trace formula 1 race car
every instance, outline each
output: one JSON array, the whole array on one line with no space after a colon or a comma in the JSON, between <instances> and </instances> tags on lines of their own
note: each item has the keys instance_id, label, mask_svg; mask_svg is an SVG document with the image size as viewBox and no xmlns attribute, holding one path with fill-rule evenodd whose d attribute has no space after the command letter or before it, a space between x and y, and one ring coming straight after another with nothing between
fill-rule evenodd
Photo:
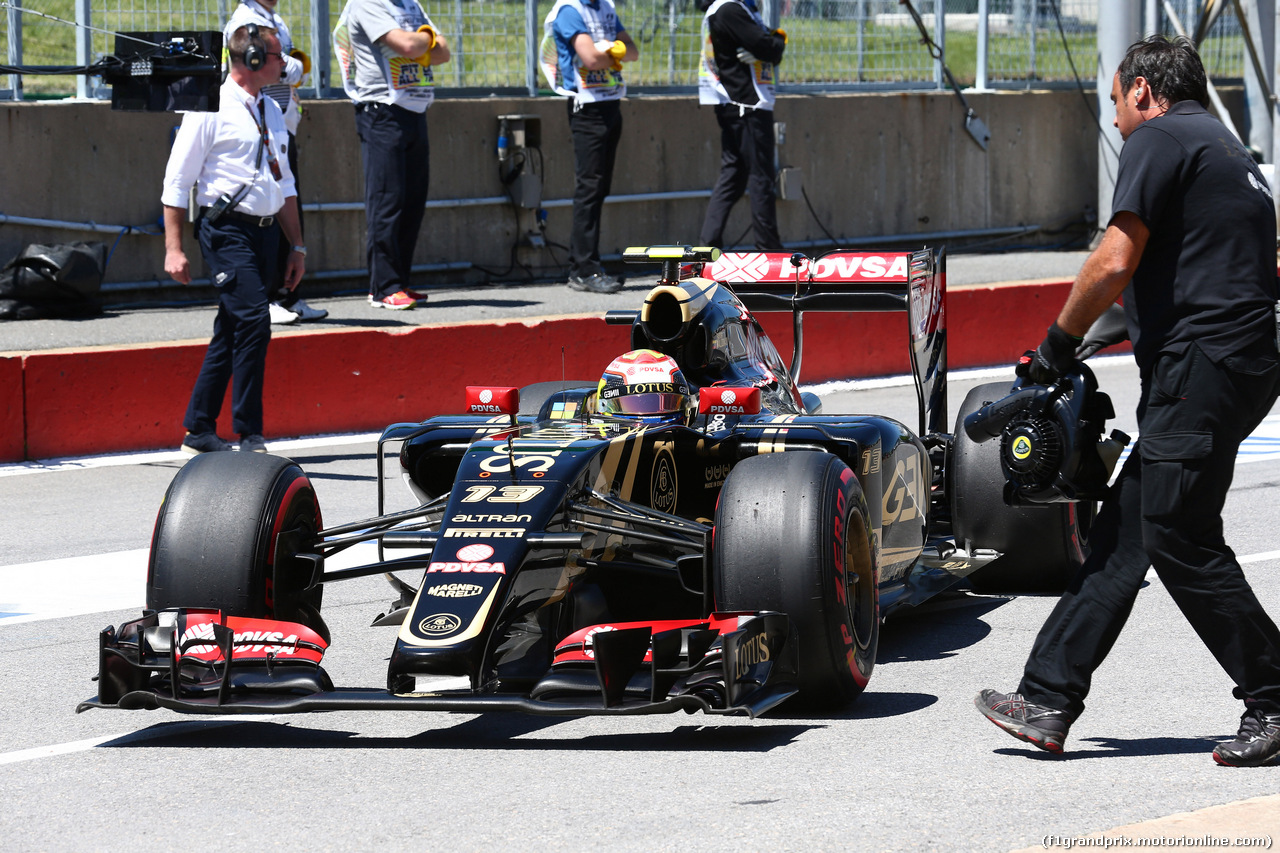
<instances>
[{"instance_id":1,"label":"formula 1 race car","mask_svg":"<svg viewBox=\"0 0 1280 853\"><path fill-rule=\"evenodd\" d=\"M737 254L678 246L628 249L626 260L662 265L661 277L638 311L609 311L605 322L630 325L633 350L613 362L599 381L467 387L464 413L386 427L378 446L379 517L326 528L308 475L289 458L249 453L206 454L187 463L168 489L153 535L144 617L101 632L98 695L78 706L211 713L257 713L381 709L586 715L683 711L760 714L780 703L832 709L853 700L869 682L884 614L922 601L966 576L1026 588L1059 586L1080 561L1098 485L1093 459L1110 406L1086 372L1052 389L1023 388L1008 405L1009 383L982 385L967 396L949 433L946 408L945 254L927 249L911 253ZM824 413L819 399L798 387L804 311L903 311L919 404L918 430L886 417ZM330 640L321 605L325 584L384 573L398 597L377 625L399 624L384 688L335 688L320 662ZM751 311L791 310L796 348L788 368ZM383 459L398 448L399 468L418 506L385 513ZM356 568L325 569L326 557L372 539L379 560ZM467 686L440 690L441 676L465 676ZM415 570L416 586L392 573Z\"/></svg>"}]
</instances>

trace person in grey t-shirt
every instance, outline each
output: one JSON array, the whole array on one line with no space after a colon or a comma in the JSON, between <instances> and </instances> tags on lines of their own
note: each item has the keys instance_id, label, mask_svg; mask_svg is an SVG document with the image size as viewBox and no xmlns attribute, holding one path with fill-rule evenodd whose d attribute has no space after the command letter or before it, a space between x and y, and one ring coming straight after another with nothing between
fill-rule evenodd
<instances>
[{"instance_id":1,"label":"person in grey t-shirt","mask_svg":"<svg viewBox=\"0 0 1280 853\"><path fill-rule=\"evenodd\" d=\"M348 0L332 36L341 71L344 89L354 102L365 176L365 203L368 227L367 242L371 306L399 310L412 308L427 298L409 287L413 256L424 212L429 179L429 147L425 112L434 100L432 67L450 60L450 48L416 0Z\"/></svg>"}]
</instances>

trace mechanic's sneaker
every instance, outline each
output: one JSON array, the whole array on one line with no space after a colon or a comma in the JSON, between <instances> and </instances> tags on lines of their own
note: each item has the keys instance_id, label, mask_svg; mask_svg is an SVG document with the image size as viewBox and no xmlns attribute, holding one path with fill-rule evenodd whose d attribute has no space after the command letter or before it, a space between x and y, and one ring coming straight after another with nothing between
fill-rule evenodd
<instances>
[{"instance_id":1,"label":"mechanic's sneaker","mask_svg":"<svg viewBox=\"0 0 1280 853\"><path fill-rule=\"evenodd\" d=\"M1238 767L1270 766L1280 764L1280 714L1268 714L1256 709L1250 709L1243 714L1237 736L1233 741L1218 745L1213 752L1213 758L1220 765Z\"/></svg>"},{"instance_id":2,"label":"mechanic's sneaker","mask_svg":"<svg viewBox=\"0 0 1280 853\"><path fill-rule=\"evenodd\" d=\"M306 303L303 299L299 298L291 305L289 310L296 313L299 320L304 322L320 320L326 318L329 314L328 310L315 308Z\"/></svg>"},{"instance_id":3,"label":"mechanic's sneaker","mask_svg":"<svg viewBox=\"0 0 1280 853\"><path fill-rule=\"evenodd\" d=\"M372 307L394 310L405 310L413 308L418 301L403 290L386 297L380 298L370 295L369 302Z\"/></svg>"},{"instance_id":4,"label":"mechanic's sneaker","mask_svg":"<svg viewBox=\"0 0 1280 853\"><path fill-rule=\"evenodd\" d=\"M219 437L214 433L195 434L187 433L181 446L181 451L190 455L197 455L209 452L232 451L232 445Z\"/></svg>"},{"instance_id":5,"label":"mechanic's sneaker","mask_svg":"<svg viewBox=\"0 0 1280 853\"><path fill-rule=\"evenodd\" d=\"M1065 712L1027 702L1020 693L1004 694L991 689L984 689L975 698L975 707L989 720L1016 738L1050 752L1060 754L1072 720Z\"/></svg>"},{"instance_id":6,"label":"mechanic's sneaker","mask_svg":"<svg viewBox=\"0 0 1280 853\"><path fill-rule=\"evenodd\" d=\"M242 435L239 445L239 451L245 452L268 453L264 437L258 434Z\"/></svg>"},{"instance_id":7,"label":"mechanic's sneaker","mask_svg":"<svg viewBox=\"0 0 1280 853\"><path fill-rule=\"evenodd\" d=\"M298 323L300 318L300 314L276 302L272 302L269 306L270 324L286 325Z\"/></svg>"},{"instance_id":8,"label":"mechanic's sneaker","mask_svg":"<svg viewBox=\"0 0 1280 853\"><path fill-rule=\"evenodd\" d=\"M414 299L417 303L426 303L429 299L428 295L409 288L405 288L403 293Z\"/></svg>"},{"instance_id":9,"label":"mechanic's sneaker","mask_svg":"<svg viewBox=\"0 0 1280 853\"><path fill-rule=\"evenodd\" d=\"M622 283L614 277L601 273L597 273L586 276L570 276L567 283L571 289L587 292L609 294L618 292L622 287Z\"/></svg>"}]
</instances>

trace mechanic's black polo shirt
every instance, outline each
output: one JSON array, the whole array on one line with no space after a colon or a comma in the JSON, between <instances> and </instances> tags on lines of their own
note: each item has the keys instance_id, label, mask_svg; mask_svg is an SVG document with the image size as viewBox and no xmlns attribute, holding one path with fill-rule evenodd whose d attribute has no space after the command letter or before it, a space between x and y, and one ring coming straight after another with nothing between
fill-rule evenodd
<instances>
[{"instance_id":1,"label":"mechanic's black polo shirt","mask_svg":"<svg viewBox=\"0 0 1280 853\"><path fill-rule=\"evenodd\" d=\"M1175 103L1164 116L1148 120L1134 130L1121 151L1112 212L1130 211L1140 217L1151 233L1135 275L1124 295L1127 320L1139 367L1146 375L1160 352L1182 352L1194 341L1215 363L1259 339L1276 335L1272 308L1276 299L1276 220L1270 192L1252 157L1224 125L1193 100Z\"/></svg>"}]
</instances>

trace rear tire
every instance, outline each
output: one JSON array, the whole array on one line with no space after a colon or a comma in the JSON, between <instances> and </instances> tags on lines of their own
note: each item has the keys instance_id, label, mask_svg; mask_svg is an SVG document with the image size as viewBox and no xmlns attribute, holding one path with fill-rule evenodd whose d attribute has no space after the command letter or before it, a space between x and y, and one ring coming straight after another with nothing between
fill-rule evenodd
<instances>
[{"instance_id":1,"label":"rear tire","mask_svg":"<svg viewBox=\"0 0 1280 853\"><path fill-rule=\"evenodd\" d=\"M313 563L295 557L299 549L309 546L322 526L318 503L312 486L302 469L289 459L268 454L231 452L205 454L188 461L171 483L158 517L151 547L146 598L147 608L213 608L230 616L277 619L305 624L328 640L330 635L320 615L323 586L308 590Z\"/></svg>"},{"instance_id":2,"label":"rear tire","mask_svg":"<svg viewBox=\"0 0 1280 853\"><path fill-rule=\"evenodd\" d=\"M963 431L963 419L986 404L1008 395L1010 386L1006 383L989 383L972 388L961 406L956 423L952 452L952 527L956 540L968 549L977 548L999 550L1003 555L968 577L977 591L1063 592L1085 557L1088 530L1097 507L1092 501L1011 507L1003 502L1005 478L1000 466L1000 439L975 444Z\"/></svg>"},{"instance_id":3,"label":"rear tire","mask_svg":"<svg viewBox=\"0 0 1280 853\"><path fill-rule=\"evenodd\" d=\"M721 611L778 611L789 615L799 635L798 695L790 702L814 709L836 709L849 703L864 690L875 663L879 632L878 577L866 502L860 485L850 468L834 455L816 452L796 451L747 458L731 471L721 491L715 514L713 565L716 608Z\"/></svg>"}]
</instances>

